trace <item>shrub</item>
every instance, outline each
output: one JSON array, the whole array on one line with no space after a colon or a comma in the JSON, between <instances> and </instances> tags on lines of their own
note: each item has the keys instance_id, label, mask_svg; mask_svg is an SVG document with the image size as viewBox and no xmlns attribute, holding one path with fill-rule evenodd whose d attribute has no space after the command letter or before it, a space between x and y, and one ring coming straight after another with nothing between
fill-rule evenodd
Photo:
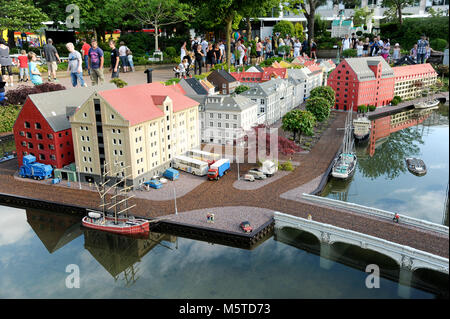
<instances>
[{"instance_id":1,"label":"shrub","mask_svg":"<svg viewBox=\"0 0 450 319\"><path fill-rule=\"evenodd\" d=\"M167 47L165 51L166 55L170 57L175 57L177 56L177 52L175 48L170 46L171 47Z\"/></svg>"},{"instance_id":2,"label":"shrub","mask_svg":"<svg viewBox=\"0 0 450 319\"><path fill-rule=\"evenodd\" d=\"M328 118L328 117L330 113L330 106L329 101L322 97L318 96L319 97L311 97L307 99L306 104L306 110L311 112L315 117L317 121L321 122Z\"/></svg>"},{"instance_id":3,"label":"shrub","mask_svg":"<svg viewBox=\"0 0 450 319\"><path fill-rule=\"evenodd\" d=\"M372 111L370 112L375 111L376 107L375 105L368 105L368 106L369 111Z\"/></svg>"},{"instance_id":4,"label":"shrub","mask_svg":"<svg viewBox=\"0 0 450 319\"><path fill-rule=\"evenodd\" d=\"M431 48L432 48L437 51L444 51L444 50L447 46L447 42L445 39L437 38L435 39L430 40L430 44Z\"/></svg>"},{"instance_id":5,"label":"shrub","mask_svg":"<svg viewBox=\"0 0 450 319\"><path fill-rule=\"evenodd\" d=\"M117 88L122 88L128 85L128 83L123 80L119 78L114 78L110 80L110 84L111 83L115 84Z\"/></svg>"},{"instance_id":6,"label":"shrub","mask_svg":"<svg viewBox=\"0 0 450 319\"><path fill-rule=\"evenodd\" d=\"M10 106L5 106L1 107L0 105L0 133L8 132L12 132L12 129L14 124L21 109L21 107L17 105L8 105Z\"/></svg>"},{"instance_id":7,"label":"shrub","mask_svg":"<svg viewBox=\"0 0 450 319\"><path fill-rule=\"evenodd\" d=\"M177 83L182 79L179 78L174 78L170 79L163 83L167 86Z\"/></svg>"},{"instance_id":8,"label":"shrub","mask_svg":"<svg viewBox=\"0 0 450 319\"><path fill-rule=\"evenodd\" d=\"M285 162L280 165L281 170L286 171L293 171L294 169L292 164L289 160Z\"/></svg>"},{"instance_id":9,"label":"shrub","mask_svg":"<svg viewBox=\"0 0 450 319\"><path fill-rule=\"evenodd\" d=\"M276 34L274 33L279 32L281 37L284 39L287 35L293 36L295 33L295 29L293 23L289 21L284 20L280 20L274 27L273 30L273 34Z\"/></svg>"},{"instance_id":10,"label":"shrub","mask_svg":"<svg viewBox=\"0 0 450 319\"><path fill-rule=\"evenodd\" d=\"M343 50L342 55L345 58L356 57L357 55L357 50L355 49L345 49L347 50Z\"/></svg>"},{"instance_id":11,"label":"shrub","mask_svg":"<svg viewBox=\"0 0 450 319\"><path fill-rule=\"evenodd\" d=\"M434 68L437 73L441 76L443 75L448 77L449 75L449 66L447 65L442 64L438 65L433 65Z\"/></svg>"},{"instance_id":12,"label":"shrub","mask_svg":"<svg viewBox=\"0 0 450 319\"><path fill-rule=\"evenodd\" d=\"M67 89L63 85L54 83L49 83L47 82L40 85L34 86L25 86L21 85L15 89L7 91L6 96L8 104L17 105L23 105L27 99L28 95L32 94L63 90Z\"/></svg>"},{"instance_id":13,"label":"shrub","mask_svg":"<svg viewBox=\"0 0 450 319\"><path fill-rule=\"evenodd\" d=\"M359 105L357 109L359 111L357 112L363 113L367 112L368 108L368 106L366 105Z\"/></svg>"},{"instance_id":14,"label":"shrub","mask_svg":"<svg viewBox=\"0 0 450 319\"><path fill-rule=\"evenodd\" d=\"M394 96L391 102L392 105L398 105L402 100L400 96Z\"/></svg>"},{"instance_id":15,"label":"shrub","mask_svg":"<svg viewBox=\"0 0 450 319\"><path fill-rule=\"evenodd\" d=\"M320 97L324 98L328 101L330 109L335 103L335 93L333 89L329 86L321 86L314 88L310 93L310 98L316 97Z\"/></svg>"},{"instance_id":16,"label":"shrub","mask_svg":"<svg viewBox=\"0 0 450 319\"><path fill-rule=\"evenodd\" d=\"M239 85L235 90L236 94L240 94L250 89L248 86L243 85Z\"/></svg>"}]
</instances>

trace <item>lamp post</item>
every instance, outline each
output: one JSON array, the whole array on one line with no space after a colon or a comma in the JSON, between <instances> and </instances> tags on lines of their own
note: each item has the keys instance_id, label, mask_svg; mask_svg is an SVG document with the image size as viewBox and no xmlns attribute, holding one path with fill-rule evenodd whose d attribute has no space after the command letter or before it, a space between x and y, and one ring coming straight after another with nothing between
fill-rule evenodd
<instances>
[{"instance_id":1,"label":"lamp post","mask_svg":"<svg viewBox=\"0 0 450 319\"><path fill-rule=\"evenodd\" d=\"M78 174L78 179L79 189L81 189L81 185L80 172L77 166L76 169L76 170Z\"/></svg>"},{"instance_id":2,"label":"lamp post","mask_svg":"<svg viewBox=\"0 0 450 319\"><path fill-rule=\"evenodd\" d=\"M173 190L174 190L174 195L175 209L175 215L177 215L178 214L177 210L176 197L176 193L175 186Z\"/></svg>"},{"instance_id":3,"label":"lamp post","mask_svg":"<svg viewBox=\"0 0 450 319\"><path fill-rule=\"evenodd\" d=\"M240 179L239 164L239 161L237 155L236 157L237 166L238 172L238 182Z\"/></svg>"}]
</instances>

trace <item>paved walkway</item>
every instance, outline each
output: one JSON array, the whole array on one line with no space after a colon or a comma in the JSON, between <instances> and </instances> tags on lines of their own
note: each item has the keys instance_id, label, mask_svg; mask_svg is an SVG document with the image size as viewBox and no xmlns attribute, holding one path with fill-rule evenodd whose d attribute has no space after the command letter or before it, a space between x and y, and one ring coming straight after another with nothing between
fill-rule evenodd
<instances>
[{"instance_id":1,"label":"paved walkway","mask_svg":"<svg viewBox=\"0 0 450 319\"><path fill-rule=\"evenodd\" d=\"M145 66L137 66L135 72L120 73L119 78L127 82L129 86L138 84L147 83L147 74L144 72L146 68ZM174 73L172 70L174 66L172 65L156 65L154 66L147 66L153 69L152 76L153 83L154 82L166 81L174 77ZM68 73L60 70L57 74L58 83L64 85L68 89L72 88L71 79ZM16 88L20 85L33 86L33 84L29 81L25 83L18 82L17 76L14 76L14 87L5 87L6 91ZM111 79L111 73L107 68L104 71L105 83L109 83ZM87 74L85 70L83 78L88 86L91 86L91 82L90 78ZM42 78L44 82L48 82L47 74L42 73Z\"/></svg>"},{"instance_id":2,"label":"paved walkway","mask_svg":"<svg viewBox=\"0 0 450 319\"><path fill-rule=\"evenodd\" d=\"M370 217L363 217L353 213L282 198L282 194L314 180L325 172L340 147L344 131L336 129L344 126L346 112L336 112L336 117L309 154L294 155L293 160L301 163L292 173L256 190L239 190L232 187L237 178L237 165L232 163L231 172L215 183L203 183L177 201L177 207L179 212L219 207L252 206L277 211L305 218L310 213L314 220L377 237L448 258L449 254L449 236L430 232L422 231L388 221ZM95 193L81 190L63 189L56 193L55 188L50 185L37 185L33 183L23 183L16 180L12 176L17 169L17 159L0 164L0 192L10 194L94 208L98 205L98 198ZM174 201L154 201L135 198L130 201L136 206L133 212L136 216L151 217L157 217L175 213ZM251 168L255 164L240 164L240 171Z\"/></svg>"}]
</instances>

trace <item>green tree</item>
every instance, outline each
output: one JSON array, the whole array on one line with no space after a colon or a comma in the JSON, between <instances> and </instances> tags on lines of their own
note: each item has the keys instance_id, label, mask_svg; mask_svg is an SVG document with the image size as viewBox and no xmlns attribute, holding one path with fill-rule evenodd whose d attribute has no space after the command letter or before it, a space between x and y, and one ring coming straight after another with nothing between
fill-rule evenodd
<instances>
[{"instance_id":1,"label":"green tree","mask_svg":"<svg viewBox=\"0 0 450 319\"><path fill-rule=\"evenodd\" d=\"M247 27L248 41L252 41L252 35L251 20L259 17L265 17L270 12L272 8L279 6L281 0L265 0L259 2L258 5L247 5L242 8L239 13L245 20Z\"/></svg>"},{"instance_id":2,"label":"green tree","mask_svg":"<svg viewBox=\"0 0 450 319\"><path fill-rule=\"evenodd\" d=\"M284 39L287 35L292 36L295 34L295 29L293 24L291 21L281 20L275 25L273 29L273 33L279 32L281 37Z\"/></svg>"},{"instance_id":3,"label":"green tree","mask_svg":"<svg viewBox=\"0 0 450 319\"><path fill-rule=\"evenodd\" d=\"M319 96L317 97L311 97L307 99L306 104L306 110L311 112L319 122L321 122L328 118L330 114L330 105L328 101L324 98Z\"/></svg>"},{"instance_id":4,"label":"green tree","mask_svg":"<svg viewBox=\"0 0 450 319\"><path fill-rule=\"evenodd\" d=\"M285 9L294 13L298 15L298 14L303 13L307 20L308 35L308 39L314 39L315 14L316 8L322 5L326 4L327 0L293 0L283 6Z\"/></svg>"},{"instance_id":5,"label":"green tree","mask_svg":"<svg viewBox=\"0 0 450 319\"><path fill-rule=\"evenodd\" d=\"M295 37L299 39L301 42L304 41L305 37L303 25L301 22L298 22L294 24L294 31Z\"/></svg>"},{"instance_id":6,"label":"green tree","mask_svg":"<svg viewBox=\"0 0 450 319\"><path fill-rule=\"evenodd\" d=\"M289 132L292 132L294 136L293 137L294 141L296 140L297 134L301 137L302 134L310 136L313 135L313 130L316 120L314 116L311 112L303 110L292 110L284 115L282 119L282 129Z\"/></svg>"},{"instance_id":7,"label":"green tree","mask_svg":"<svg viewBox=\"0 0 450 319\"><path fill-rule=\"evenodd\" d=\"M155 40L155 50L159 49L158 39L160 35L159 30L162 27L185 21L194 14L193 7L185 3L182 3L177 0L124 0L123 4L125 5L129 13L138 21L143 25L151 25L155 30L154 34Z\"/></svg>"},{"instance_id":8,"label":"green tree","mask_svg":"<svg viewBox=\"0 0 450 319\"><path fill-rule=\"evenodd\" d=\"M319 97L325 98L325 99L328 103L330 108L334 106L335 104L335 93L333 89L329 86L321 86L313 89L310 93L310 98Z\"/></svg>"},{"instance_id":9,"label":"green tree","mask_svg":"<svg viewBox=\"0 0 450 319\"><path fill-rule=\"evenodd\" d=\"M15 47L14 38L14 31L35 31L43 27L42 23L48 19L47 15L40 9L35 6L31 0L2 0L0 3L0 37L4 30L8 29L8 42L10 47Z\"/></svg>"},{"instance_id":10,"label":"green tree","mask_svg":"<svg viewBox=\"0 0 450 319\"><path fill-rule=\"evenodd\" d=\"M389 8L397 13L397 17L399 24L403 23L402 11L405 7L410 6L414 3L414 0L382 0L382 5Z\"/></svg>"},{"instance_id":11,"label":"green tree","mask_svg":"<svg viewBox=\"0 0 450 319\"><path fill-rule=\"evenodd\" d=\"M369 22L372 18L374 14L374 10L367 7L363 7L361 8L357 8L354 10L353 21L354 26L359 26L366 25L367 27L368 20Z\"/></svg>"},{"instance_id":12,"label":"green tree","mask_svg":"<svg viewBox=\"0 0 450 319\"><path fill-rule=\"evenodd\" d=\"M235 90L236 94L240 94L250 89L248 86L243 85L239 85Z\"/></svg>"}]
</instances>

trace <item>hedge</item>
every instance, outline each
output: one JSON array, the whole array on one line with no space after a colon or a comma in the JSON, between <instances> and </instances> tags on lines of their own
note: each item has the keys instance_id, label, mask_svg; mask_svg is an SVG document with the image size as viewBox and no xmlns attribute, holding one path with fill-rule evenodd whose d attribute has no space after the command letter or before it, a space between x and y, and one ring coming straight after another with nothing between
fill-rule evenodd
<instances>
[{"instance_id":1,"label":"hedge","mask_svg":"<svg viewBox=\"0 0 450 319\"><path fill-rule=\"evenodd\" d=\"M383 38L389 38L391 43L399 43L402 48L411 49L416 42L420 39L421 35L425 34L433 44L434 39L448 39L449 30L448 17L431 17L429 18L405 18L401 25L394 22L382 24L380 26L380 33ZM439 47L442 47L441 43ZM432 48L436 50L438 48Z\"/></svg>"},{"instance_id":2,"label":"hedge","mask_svg":"<svg viewBox=\"0 0 450 319\"><path fill-rule=\"evenodd\" d=\"M21 109L21 107L16 105L11 105L7 106L0 106L0 133L8 132L12 132L12 129L14 124Z\"/></svg>"}]
</instances>

